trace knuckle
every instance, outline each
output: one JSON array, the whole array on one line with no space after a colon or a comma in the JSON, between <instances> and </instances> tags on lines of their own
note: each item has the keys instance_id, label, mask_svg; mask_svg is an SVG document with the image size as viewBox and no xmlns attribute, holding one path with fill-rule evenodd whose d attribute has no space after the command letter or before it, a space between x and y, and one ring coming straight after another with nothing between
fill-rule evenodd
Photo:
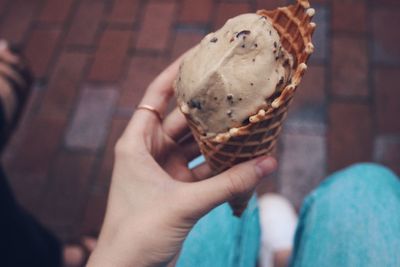
<instances>
[{"instance_id":1,"label":"knuckle","mask_svg":"<svg viewBox=\"0 0 400 267\"><path fill-rule=\"evenodd\" d=\"M126 140L126 138L122 137L120 138L119 138L114 147L114 152L117 157L130 156L134 153L134 149L132 149L132 145L130 141Z\"/></svg>"}]
</instances>

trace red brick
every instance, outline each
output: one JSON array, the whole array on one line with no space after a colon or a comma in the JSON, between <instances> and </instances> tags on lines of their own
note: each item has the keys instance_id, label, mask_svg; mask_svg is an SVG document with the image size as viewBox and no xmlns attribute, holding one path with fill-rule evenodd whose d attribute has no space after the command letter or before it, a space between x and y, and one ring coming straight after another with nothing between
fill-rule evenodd
<instances>
[{"instance_id":1,"label":"red brick","mask_svg":"<svg viewBox=\"0 0 400 267\"><path fill-rule=\"evenodd\" d=\"M349 103L340 103L334 102L330 104L329 113L329 127L327 144L328 150L328 165L329 171L334 171L353 163L373 160L372 159L373 135L372 124L372 114L369 106L365 104Z\"/></svg>"},{"instance_id":2,"label":"red brick","mask_svg":"<svg viewBox=\"0 0 400 267\"><path fill-rule=\"evenodd\" d=\"M249 4L247 3L219 3L217 9L217 16L214 22L214 28L215 30L220 28L224 25L227 20L240 14L247 13L252 11Z\"/></svg>"},{"instance_id":3,"label":"red brick","mask_svg":"<svg viewBox=\"0 0 400 267\"><path fill-rule=\"evenodd\" d=\"M325 75L326 71L324 66L318 66L310 65L300 84L299 88L297 89L295 97L290 108L291 112L295 112L300 109L307 106L320 106L324 105L325 101Z\"/></svg>"},{"instance_id":4,"label":"red brick","mask_svg":"<svg viewBox=\"0 0 400 267\"><path fill-rule=\"evenodd\" d=\"M167 61L162 58L158 57L144 56L137 56L132 58L128 71L128 74L122 85L122 90L119 105L125 108L132 108L136 107L139 103L143 95L149 84L167 65Z\"/></svg>"},{"instance_id":5,"label":"red brick","mask_svg":"<svg viewBox=\"0 0 400 267\"><path fill-rule=\"evenodd\" d=\"M194 24L199 23L208 24L210 17L211 17L214 5L212 0L204 0L200 1L196 0L184 0L182 3L179 19L180 22L185 23L191 24L194 23Z\"/></svg>"},{"instance_id":6,"label":"red brick","mask_svg":"<svg viewBox=\"0 0 400 267\"><path fill-rule=\"evenodd\" d=\"M170 34L175 15L176 4L173 2L163 2L149 1L144 11L144 16L140 30L137 44L137 48L140 49L150 50L163 51L168 48L168 43L170 38Z\"/></svg>"},{"instance_id":7,"label":"red brick","mask_svg":"<svg viewBox=\"0 0 400 267\"><path fill-rule=\"evenodd\" d=\"M97 235L99 234L104 217L106 209L107 201L108 196L107 191L103 191L99 192L95 191L93 192L89 192L89 198L87 203L83 220L81 223L81 233L89 235Z\"/></svg>"},{"instance_id":8,"label":"red brick","mask_svg":"<svg viewBox=\"0 0 400 267\"><path fill-rule=\"evenodd\" d=\"M359 32L365 32L367 29L367 5L365 1L361 0L336 0L332 2L332 27L334 31Z\"/></svg>"},{"instance_id":9,"label":"red brick","mask_svg":"<svg viewBox=\"0 0 400 267\"><path fill-rule=\"evenodd\" d=\"M334 95L347 96L368 96L368 62L367 41L363 39L359 39L343 37L337 37L332 39L332 71L331 75L332 79L332 92Z\"/></svg>"},{"instance_id":10,"label":"red brick","mask_svg":"<svg viewBox=\"0 0 400 267\"><path fill-rule=\"evenodd\" d=\"M288 1L286 0L257 0L256 4L257 6L257 10L260 9L265 9L270 10L274 9L278 7L286 6L288 3Z\"/></svg>"},{"instance_id":11,"label":"red brick","mask_svg":"<svg viewBox=\"0 0 400 267\"><path fill-rule=\"evenodd\" d=\"M389 5L397 6L395 5L399 6L400 4L400 2L397 0L372 0L371 3L377 6L381 6L381 7L386 5L391 6Z\"/></svg>"},{"instance_id":12,"label":"red brick","mask_svg":"<svg viewBox=\"0 0 400 267\"><path fill-rule=\"evenodd\" d=\"M10 171L24 175L30 176L31 175L46 175L51 161L57 149L61 139L63 131L65 127L66 121L62 119L54 117L36 117L26 129L26 134L15 152L8 165Z\"/></svg>"},{"instance_id":13,"label":"red brick","mask_svg":"<svg viewBox=\"0 0 400 267\"><path fill-rule=\"evenodd\" d=\"M57 118L51 118L37 117L28 125L22 129L24 131L18 133L18 140L13 140L14 145L11 151L9 150L6 157L3 160L6 172L15 194L20 203L27 209L35 214L41 209L39 202L47 185L47 175L53 158L59 145L65 125L65 120L61 120Z\"/></svg>"},{"instance_id":14,"label":"red brick","mask_svg":"<svg viewBox=\"0 0 400 267\"><path fill-rule=\"evenodd\" d=\"M94 61L89 74L89 79L99 81L115 81L119 79L128 50L131 37L131 32L126 30L113 30L107 29L103 34L98 48L95 55Z\"/></svg>"},{"instance_id":15,"label":"red brick","mask_svg":"<svg viewBox=\"0 0 400 267\"><path fill-rule=\"evenodd\" d=\"M383 164L388 167L399 175L400 175L400 135L394 136L396 135L384 135L382 136L378 136L375 140L374 152L374 156L375 160Z\"/></svg>"},{"instance_id":16,"label":"red brick","mask_svg":"<svg viewBox=\"0 0 400 267\"><path fill-rule=\"evenodd\" d=\"M79 95L79 99L76 106L67 131L64 138L66 147L75 150L82 150L96 152L104 146L114 110L118 100L118 87L113 85L85 84Z\"/></svg>"},{"instance_id":17,"label":"red brick","mask_svg":"<svg viewBox=\"0 0 400 267\"><path fill-rule=\"evenodd\" d=\"M393 27L400 25L400 17L398 9L394 8L378 8L373 10L372 14L372 18L373 38L374 36L373 44L374 58L376 61L388 63L400 63L400 46L398 45L400 42L400 31L396 30L395 31Z\"/></svg>"},{"instance_id":18,"label":"red brick","mask_svg":"<svg viewBox=\"0 0 400 267\"><path fill-rule=\"evenodd\" d=\"M191 48L199 43L204 36L205 35L197 32L189 32L183 31L185 32L177 32L175 36L175 40L173 46L172 54L172 58L175 59L177 58Z\"/></svg>"},{"instance_id":19,"label":"red brick","mask_svg":"<svg viewBox=\"0 0 400 267\"><path fill-rule=\"evenodd\" d=\"M8 0L0 0L0 15L2 15L2 13L3 13L6 6L7 6Z\"/></svg>"},{"instance_id":20,"label":"red brick","mask_svg":"<svg viewBox=\"0 0 400 267\"><path fill-rule=\"evenodd\" d=\"M117 118L113 120L110 132L108 138L106 148L104 153L100 170L98 177L96 180L95 185L97 187L105 189L108 189L111 178L114 162L114 148L116 143L121 136L127 125L130 119L127 118Z\"/></svg>"},{"instance_id":21,"label":"red brick","mask_svg":"<svg viewBox=\"0 0 400 267\"><path fill-rule=\"evenodd\" d=\"M74 1L75 0L47 0L44 4L39 17L39 21L49 23L63 23L67 18L73 5Z\"/></svg>"},{"instance_id":22,"label":"red brick","mask_svg":"<svg viewBox=\"0 0 400 267\"><path fill-rule=\"evenodd\" d=\"M77 95L79 89L79 85L87 60L87 56L88 55L74 52L63 52L58 61L47 87L40 110L42 114L47 114L50 116L67 117L70 112Z\"/></svg>"},{"instance_id":23,"label":"red brick","mask_svg":"<svg viewBox=\"0 0 400 267\"><path fill-rule=\"evenodd\" d=\"M0 25L0 34L1 38L7 39L11 42L16 43L22 43L23 39L28 31L31 23L34 18L35 12L39 5L39 1L14 0L11 1L8 9L4 16Z\"/></svg>"},{"instance_id":24,"label":"red brick","mask_svg":"<svg viewBox=\"0 0 400 267\"><path fill-rule=\"evenodd\" d=\"M138 10L139 4L139 0L115 0L113 6L109 19L110 22L122 23L131 24L136 21L137 17Z\"/></svg>"},{"instance_id":25,"label":"red brick","mask_svg":"<svg viewBox=\"0 0 400 267\"><path fill-rule=\"evenodd\" d=\"M66 230L77 233L79 229L72 231L71 226L80 227L76 223L80 218L85 201L87 198L87 193L89 189L89 183L95 156L88 154L81 154L63 151L56 156L49 175L49 183L42 197L42 213L40 217L52 229L57 232Z\"/></svg>"},{"instance_id":26,"label":"red brick","mask_svg":"<svg viewBox=\"0 0 400 267\"><path fill-rule=\"evenodd\" d=\"M103 2L87 0L85 1L80 1L80 5L77 11L72 20L72 23L69 30L66 41L67 44L78 45L92 45L101 21L105 6Z\"/></svg>"},{"instance_id":27,"label":"red brick","mask_svg":"<svg viewBox=\"0 0 400 267\"><path fill-rule=\"evenodd\" d=\"M377 121L378 129L379 133L390 134L400 134L400 121L399 117L400 113L400 91L398 85L400 82L400 68L389 69L385 69L377 69L374 74L375 86L375 106Z\"/></svg>"},{"instance_id":28,"label":"red brick","mask_svg":"<svg viewBox=\"0 0 400 267\"><path fill-rule=\"evenodd\" d=\"M25 50L25 54L29 62L35 76L40 78L46 75L56 47L57 45L60 34L60 30L44 29L35 29L32 33L28 42Z\"/></svg>"}]
</instances>

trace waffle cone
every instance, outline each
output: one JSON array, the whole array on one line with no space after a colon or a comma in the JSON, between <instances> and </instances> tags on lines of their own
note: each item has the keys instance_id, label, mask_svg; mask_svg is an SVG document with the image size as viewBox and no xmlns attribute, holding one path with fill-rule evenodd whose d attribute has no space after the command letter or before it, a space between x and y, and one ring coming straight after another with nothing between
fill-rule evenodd
<instances>
[{"instance_id":1,"label":"waffle cone","mask_svg":"<svg viewBox=\"0 0 400 267\"><path fill-rule=\"evenodd\" d=\"M202 131L199 125L188 116L186 116L189 125L203 155L215 174L219 173L239 163L264 155L268 155L274 152L279 135L290 104L297 88L307 68L306 63L314 48L311 41L312 35L316 26L311 20L315 12L310 6L308 0L298 0L295 4L285 7L281 7L271 11L263 10L256 11L258 15L268 17L279 34L282 45L294 58L294 73L290 82L275 99L271 99L273 103L268 107L249 117L249 124L236 128L232 128L228 132L219 134L213 137L207 137ZM251 194L231 201L230 203L235 215L240 216L246 207Z\"/></svg>"}]
</instances>

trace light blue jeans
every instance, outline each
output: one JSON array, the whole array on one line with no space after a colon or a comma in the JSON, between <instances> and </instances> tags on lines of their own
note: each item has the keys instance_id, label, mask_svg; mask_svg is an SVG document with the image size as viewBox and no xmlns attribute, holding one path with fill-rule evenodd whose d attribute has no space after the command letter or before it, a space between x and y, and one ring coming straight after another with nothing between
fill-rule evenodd
<instances>
[{"instance_id":1,"label":"light blue jeans","mask_svg":"<svg viewBox=\"0 0 400 267\"><path fill-rule=\"evenodd\" d=\"M374 164L357 164L346 169L335 173L329 177L315 190L304 201L294 242L294 249L290 266L321 266L325 267L362 266L396 267L400 266L400 182L394 173L384 167ZM199 221L192 230L184 244L177 266L182 267L194 266L199 267L247 267L256 266L258 255L260 231L259 218L256 200L254 196L241 219L231 216L231 210L227 204L223 204L212 211Z\"/></svg>"}]
</instances>

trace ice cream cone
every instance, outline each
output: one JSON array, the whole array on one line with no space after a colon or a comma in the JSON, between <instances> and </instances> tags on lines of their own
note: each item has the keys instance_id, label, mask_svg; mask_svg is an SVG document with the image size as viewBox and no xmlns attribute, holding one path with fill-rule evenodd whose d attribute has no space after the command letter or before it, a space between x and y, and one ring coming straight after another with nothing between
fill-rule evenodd
<instances>
[{"instance_id":1,"label":"ice cream cone","mask_svg":"<svg viewBox=\"0 0 400 267\"><path fill-rule=\"evenodd\" d=\"M275 149L276 143L289 107L298 86L307 68L306 63L314 48L311 40L316 24L310 21L316 11L310 7L308 0L298 0L295 4L285 7L281 7L271 11L263 10L259 10L257 14L269 18L280 37L282 45L294 58L293 74L289 82L280 93L271 97L271 103L266 109L262 109L256 114L249 117L247 125L236 128L232 128L228 131L212 137L205 135L200 127L190 116L186 116L190 127L203 155L205 156L207 162L216 174L221 172L236 164L264 155L272 154ZM246 207L249 199L250 195L233 200L230 203L235 215L240 216Z\"/></svg>"}]
</instances>

